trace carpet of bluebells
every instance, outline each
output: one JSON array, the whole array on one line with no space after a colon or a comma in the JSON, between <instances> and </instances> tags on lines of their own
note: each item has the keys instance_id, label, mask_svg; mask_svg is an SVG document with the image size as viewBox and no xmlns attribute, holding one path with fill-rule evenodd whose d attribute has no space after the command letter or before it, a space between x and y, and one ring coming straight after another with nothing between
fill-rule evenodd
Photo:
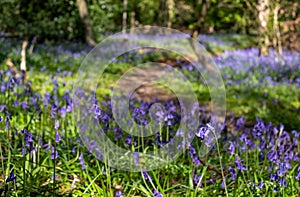
<instances>
[{"instance_id":1,"label":"carpet of bluebells","mask_svg":"<svg viewBox=\"0 0 300 197\"><path fill-rule=\"evenodd\" d=\"M200 113L199 118L200 125L193 141L180 158L164 167L155 171L128 172L116 169L99 160L101 155L101 147L97 147L100 153L95 156L89 151L94 144L85 147L79 136L80 129L73 116L74 104L72 98L72 84L81 61L90 49L84 45L71 43L51 44L42 44L35 46L33 53L27 57L28 72L25 81L23 73L17 78L4 62L9 58L19 66L21 44L17 41L3 39L0 48L0 84L1 88L0 105L0 167L0 196L116 196L235 196L300 196L300 167L299 163L300 139L300 53L284 51L282 58L271 49L269 57L258 57L258 48L253 48L229 50L233 43L205 35L200 35L199 40L210 42L219 47L228 46L212 58L221 71L227 91L227 117L223 125L220 139L205 158L199 158L199 147L210 127L211 115L209 111L209 94L204 94L199 97L205 101L199 108ZM123 59L123 62L117 62L109 72L114 75L103 82L99 82L101 96L95 102L94 117L100 122L108 136L118 145L131 150L136 148L139 144L136 139L115 125L110 102L110 85L127 68L131 61ZM163 131L156 134L144 143L149 146L162 146L170 140L163 132L167 131L173 136L181 121L177 102L170 100L163 103L167 113L162 120L165 124ZM132 114L139 124L149 124L147 116L151 103L137 100L132 103ZM182 62L182 72L189 73L189 78L195 84L201 77L194 73L193 67L186 62ZM141 158L137 157L135 162L139 163Z\"/></svg>"}]
</instances>

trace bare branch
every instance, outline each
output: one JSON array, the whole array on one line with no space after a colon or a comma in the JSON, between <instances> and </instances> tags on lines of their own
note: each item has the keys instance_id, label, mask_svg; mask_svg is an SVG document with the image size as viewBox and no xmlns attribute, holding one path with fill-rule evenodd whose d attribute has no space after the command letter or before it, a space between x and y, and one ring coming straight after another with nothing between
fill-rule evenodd
<instances>
[{"instance_id":1,"label":"bare branch","mask_svg":"<svg viewBox=\"0 0 300 197\"><path fill-rule=\"evenodd\" d=\"M8 66L13 72L13 74L16 75L14 76L18 78L19 76L18 70L14 65L10 58L9 57L6 61L6 63Z\"/></svg>"}]
</instances>

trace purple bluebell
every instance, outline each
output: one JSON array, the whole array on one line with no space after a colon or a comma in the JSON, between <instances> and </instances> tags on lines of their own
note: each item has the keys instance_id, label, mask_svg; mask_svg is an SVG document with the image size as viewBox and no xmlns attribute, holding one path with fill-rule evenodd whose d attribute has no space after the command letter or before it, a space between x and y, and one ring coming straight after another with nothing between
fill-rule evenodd
<instances>
[{"instance_id":1,"label":"purple bluebell","mask_svg":"<svg viewBox=\"0 0 300 197\"><path fill-rule=\"evenodd\" d=\"M235 154L235 149L236 143L233 141L231 141L229 146L228 149L230 154L233 155Z\"/></svg>"},{"instance_id":2,"label":"purple bluebell","mask_svg":"<svg viewBox=\"0 0 300 197\"><path fill-rule=\"evenodd\" d=\"M61 139L60 135L59 135L58 131L56 131L55 140L56 143L59 143Z\"/></svg>"},{"instance_id":3,"label":"purple bluebell","mask_svg":"<svg viewBox=\"0 0 300 197\"><path fill-rule=\"evenodd\" d=\"M243 126L244 128L245 122L244 117L239 118L236 122L236 126L239 131Z\"/></svg>"},{"instance_id":4,"label":"purple bluebell","mask_svg":"<svg viewBox=\"0 0 300 197\"><path fill-rule=\"evenodd\" d=\"M221 186L223 190L225 187L225 179L224 181L225 177L222 181L222 182Z\"/></svg>"},{"instance_id":5,"label":"purple bluebell","mask_svg":"<svg viewBox=\"0 0 300 197\"><path fill-rule=\"evenodd\" d=\"M206 134L208 130L208 128L206 127L200 127L197 133L196 134L197 137L201 139L199 140L204 140Z\"/></svg>"},{"instance_id":6,"label":"purple bluebell","mask_svg":"<svg viewBox=\"0 0 300 197\"><path fill-rule=\"evenodd\" d=\"M14 173L14 169L13 169L8 177L7 177L5 182L7 183L13 181L17 180L16 179L16 177Z\"/></svg>"},{"instance_id":7,"label":"purple bluebell","mask_svg":"<svg viewBox=\"0 0 300 197\"><path fill-rule=\"evenodd\" d=\"M264 183L262 180L259 184L259 185L256 186L261 190L263 189Z\"/></svg>"},{"instance_id":8,"label":"purple bluebell","mask_svg":"<svg viewBox=\"0 0 300 197\"><path fill-rule=\"evenodd\" d=\"M1 105L0 106L0 111L5 111L3 110L7 109L7 106L3 104Z\"/></svg>"},{"instance_id":9,"label":"purple bluebell","mask_svg":"<svg viewBox=\"0 0 300 197\"><path fill-rule=\"evenodd\" d=\"M282 187L287 187L287 181L283 178L285 177L281 177L278 182L278 184Z\"/></svg>"},{"instance_id":10,"label":"purple bluebell","mask_svg":"<svg viewBox=\"0 0 300 197\"><path fill-rule=\"evenodd\" d=\"M30 147L31 147L31 143L33 142L33 134L28 131L29 130L24 129L22 130L21 131L22 134L23 132L25 141L25 146Z\"/></svg>"},{"instance_id":11,"label":"purple bluebell","mask_svg":"<svg viewBox=\"0 0 300 197\"><path fill-rule=\"evenodd\" d=\"M57 120L55 120L55 125L54 126L55 130L58 130L59 126L59 121Z\"/></svg>"},{"instance_id":12,"label":"purple bluebell","mask_svg":"<svg viewBox=\"0 0 300 197\"><path fill-rule=\"evenodd\" d=\"M76 147L73 147L71 150L72 153L75 153L76 151Z\"/></svg>"},{"instance_id":13,"label":"purple bluebell","mask_svg":"<svg viewBox=\"0 0 300 197\"><path fill-rule=\"evenodd\" d=\"M152 179L151 176L148 174L146 170L142 169L143 176L146 181L150 181L151 183Z\"/></svg>"},{"instance_id":14,"label":"purple bluebell","mask_svg":"<svg viewBox=\"0 0 300 197\"><path fill-rule=\"evenodd\" d=\"M52 160L57 159L59 156L58 152L52 145L51 158Z\"/></svg>"},{"instance_id":15,"label":"purple bluebell","mask_svg":"<svg viewBox=\"0 0 300 197\"><path fill-rule=\"evenodd\" d=\"M275 173L270 175L270 180L272 181L276 181L278 179L278 175Z\"/></svg>"},{"instance_id":16,"label":"purple bluebell","mask_svg":"<svg viewBox=\"0 0 300 197\"><path fill-rule=\"evenodd\" d=\"M234 167L229 167L228 169L230 173L231 177L232 180L236 180L237 174L236 168Z\"/></svg>"},{"instance_id":17,"label":"purple bluebell","mask_svg":"<svg viewBox=\"0 0 300 197\"><path fill-rule=\"evenodd\" d=\"M26 101L22 101L21 104L21 105L24 110L28 110L29 108L28 103Z\"/></svg>"},{"instance_id":18,"label":"purple bluebell","mask_svg":"<svg viewBox=\"0 0 300 197\"><path fill-rule=\"evenodd\" d=\"M257 139L265 132L265 126L263 122L259 119L257 119L257 123L255 124L252 132L253 136Z\"/></svg>"},{"instance_id":19,"label":"purple bluebell","mask_svg":"<svg viewBox=\"0 0 300 197\"><path fill-rule=\"evenodd\" d=\"M52 120L53 118L54 120L57 113L57 109L58 109L54 104L51 108L51 114Z\"/></svg>"},{"instance_id":20,"label":"purple bluebell","mask_svg":"<svg viewBox=\"0 0 300 197\"><path fill-rule=\"evenodd\" d=\"M22 147L21 151L23 158L25 156L26 152L26 148L24 147Z\"/></svg>"},{"instance_id":21,"label":"purple bluebell","mask_svg":"<svg viewBox=\"0 0 300 197\"><path fill-rule=\"evenodd\" d=\"M138 166L139 164L139 153L137 152L133 152L134 162L135 166Z\"/></svg>"},{"instance_id":22,"label":"purple bluebell","mask_svg":"<svg viewBox=\"0 0 300 197\"><path fill-rule=\"evenodd\" d=\"M7 83L3 82L1 84L1 91L3 94L6 90L7 89L6 84Z\"/></svg>"},{"instance_id":23,"label":"purple bluebell","mask_svg":"<svg viewBox=\"0 0 300 197\"><path fill-rule=\"evenodd\" d=\"M163 197L161 193L157 190L154 190L153 193L153 197Z\"/></svg>"},{"instance_id":24,"label":"purple bluebell","mask_svg":"<svg viewBox=\"0 0 300 197\"><path fill-rule=\"evenodd\" d=\"M51 147L51 145L49 144L43 144L42 148L44 148L47 152Z\"/></svg>"},{"instance_id":25,"label":"purple bluebell","mask_svg":"<svg viewBox=\"0 0 300 197\"><path fill-rule=\"evenodd\" d=\"M242 173L242 171L246 171L247 169L243 163L241 162L243 161L238 158L240 157L236 157L235 161L238 171L239 169Z\"/></svg>"},{"instance_id":26,"label":"purple bluebell","mask_svg":"<svg viewBox=\"0 0 300 197\"><path fill-rule=\"evenodd\" d=\"M190 156L193 162L196 166L199 166L201 163L196 152L195 148L192 147L194 146L190 146L189 149Z\"/></svg>"},{"instance_id":27,"label":"purple bluebell","mask_svg":"<svg viewBox=\"0 0 300 197\"><path fill-rule=\"evenodd\" d=\"M193 179L196 186L199 184L200 188L202 185L200 181L201 179L202 181L202 176L195 174Z\"/></svg>"},{"instance_id":28,"label":"purple bluebell","mask_svg":"<svg viewBox=\"0 0 300 197\"><path fill-rule=\"evenodd\" d=\"M5 126L6 124L5 129L8 130L9 129L10 123L8 115L6 118L6 121Z\"/></svg>"},{"instance_id":29,"label":"purple bluebell","mask_svg":"<svg viewBox=\"0 0 300 197\"><path fill-rule=\"evenodd\" d=\"M300 171L298 171L297 175L295 177L299 182L300 180Z\"/></svg>"},{"instance_id":30,"label":"purple bluebell","mask_svg":"<svg viewBox=\"0 0 300 197\"><path fill-rule=\"evenodd\" d=\"M130 134L125 140L125 146L129 146L132 142L132 137Z\"/></svg>"},{"instance_id":31,"label":"purple bluebell","mask_svg":"<svg viewBox=\"0 0 300 197\"><path fill-rule=\"evenodd\" d=\"M58 114L63 118L65 118L67 111L65 106L63 106L58 109Z\"/></svg>"},{"instance_id":32,"label":"purple bluebell","mask_svg":"<svg viewBox=\"0 0 300 197\"><path fill-rule=\"evenodd\" d=\"M85 170L86 168L84 161L84 159L82 153L81 153L78 159L79 159L79 161L81 165L82 170Z\"/></svg>"},{"instance_id":33,"label":"purple bluebell","mask_svg":"<svg viewBox=\"0 0 300 197\"><path fill-rule=\"evenodd\" d=\"M119 190L115 192L114 197L122 197L123 195L122 191Z\"/></svg>"}]
</instances>

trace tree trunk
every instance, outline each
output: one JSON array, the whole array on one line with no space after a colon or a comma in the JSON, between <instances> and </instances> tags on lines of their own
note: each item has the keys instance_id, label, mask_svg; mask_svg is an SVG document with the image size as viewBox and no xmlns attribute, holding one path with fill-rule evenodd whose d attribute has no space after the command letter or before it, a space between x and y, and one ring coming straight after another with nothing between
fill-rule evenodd
<instances>
[{"instance_id":1,"label":"tree trunk","mask_svg":"<svg viewBox=\"0 0 300 197\"><path fill-rule=\"evenodd\" d=\"M10 58L8 58L6 62L6 63L8 66L11 71L12 69L13 75L15 75L16 78L19 78L19 75L18 70L14 65Z\"/></svg>"},{"instance_id":2,"label":"tree trunk","mask_svg":"<svg viewBox=\"0 0 300 197\"><path fill-rule=\"evenodd\" d=\"M23 72L23 83L26 79L26 48L28 44L28 41L26 40L24 40L22 44L21 56L21 60L20 67L21 72Z\"/></svg>"},{"instance_id":3,"label":"tree trunk","mask_svg":"<svg viewBox=\"0 0 300 197\"><path fill-rule=\"evenodd\" d=\"M159 8L158 10L158 14L156 19L156 23L158 26L162 26L163 25L165 21L164 20L164 14L165 6L165 2L164 0L160 0Z\"/></svg>"},{"instance_id":4,"label":"tree trunk","mask_svg":"<svg viewBox=\"0 0 300 197\"><path fill-rule=\"evenodd\" d=\"M200 12L199 17L198 15L198 20L197 20L195 28L193 29L192 36L195 39L197 39L199 32L204 29L204 26L205 18L207 14L207 10L209 9L210 5L210 0L198 0L196 8L196 12Z\"/></svg>"},{"instance_id":5,"label":"tree trunk","mask_svg":"<svg viewBox=\"0 0 300 197\"><path fill-rule=\"evenodd\" d=\"M173 0L167 0L166 3L167 10L166 21L167 22L166 26L169 28L171 28L172 24L172 18L174 7L175 5Z\"/></svg>"},{"instance_id":6,"label":"tree trunk","mask_svg":"<svg viewBox=\"0 0 300 197\"><path fill-rule=\"evenodd\" d=\"M269 0L259 0L258 3L257 8L258 12L259 28L260 40L259 51L259 55L261 56L265 56L269 54L269 42L268 29L269 11Z\"/></svg>"},{"instance_id":7,"label":"tree trunk","mask_svg":"<svg viewBox=\"0 0 300 197\"><path fill-rule=\"evenodd\" d=\"M133 31L135 27L135 11L131 11L130 14L130 34L131 34L135 33Z\"/></svg>"},{"instance_id":8,"label":"tree trunk","mask_svg":"<svg viewBox=\"0 0 300 197\"><path fill-rule=\"evenodd\" d=\"M85 0L77 0L77 4L79 12L80 17L85 29L85 39L88 45L89 44L91 46L95 46L96 44L94 40L93 39L92 27L91 26L89 17L88 12L88 8L86 3Z\"/></svg>"},{"instance_id":9,"label":"tree trunk","mask_svg":"<svg viewBox=\"0 0 300 197\"><path fill-rule=\"evenodd\" d=\"M124 34L127 28L127 4L128 4L127 0L123 0L123 8L122 23L122 31Z\"/></svg>"},{"instance_id":10,"label":"tree trunk","mask_svg":"<svg viewBox=\"0 0 300 197\"><path fill-rule=\"evenodd\" d=\"M273 42L274 49L276 49L277 54L278 52L279 57L282 57L282 47L280 31L278 23L278 15L280 7L280 6L278 3L273 10L273 27L274 31ZM275 58L277 58L276 60L278 61L278 57Z\"/></svg>"}]
</instances>

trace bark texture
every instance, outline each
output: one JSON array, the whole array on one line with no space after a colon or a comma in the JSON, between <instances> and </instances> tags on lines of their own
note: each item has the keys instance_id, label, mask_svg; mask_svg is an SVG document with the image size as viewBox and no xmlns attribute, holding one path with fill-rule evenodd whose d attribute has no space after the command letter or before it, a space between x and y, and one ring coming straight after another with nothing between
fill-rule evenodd
<instances>
[{"instance_id":1,"label":"bark texture","mask_svg":"<svg viewBox=\"0 0 300 197\"><path fill-rule=\"evenodd\" d=\"M123 0L123 8L122 23L122 31L124 34L127 28L127 4L128 4L127 0Z\"/></svg>"},{"instance_id":2,"label":"bark texture","mask_svg":"<svg viewBox=\"0 0 300 197\"><path fill-rule=\"evenodd\" d=\"M259 27L259 33L261 38L259 48L259 55L261 56L265 56L269 54L269 40L268 29L269 11L270 13L269 4L269 0L259 0L257 6L258 13Z\"/></svg>"},{"instance_id":3,"label":"bark texture","mask_svg":"<svg viewBox=\"0 0 300 197\"><path fill-rule=\"evenodd\" d=\"M86 3L85 0L77 0L77 4L79 12L80 17L82 22L84 26L85 32L85 39L88 45L89 44L91 46L95 46L96 44L94 40L93 39L93 34L88 13L88 8Z\"/></svg>"}]
</instances>

